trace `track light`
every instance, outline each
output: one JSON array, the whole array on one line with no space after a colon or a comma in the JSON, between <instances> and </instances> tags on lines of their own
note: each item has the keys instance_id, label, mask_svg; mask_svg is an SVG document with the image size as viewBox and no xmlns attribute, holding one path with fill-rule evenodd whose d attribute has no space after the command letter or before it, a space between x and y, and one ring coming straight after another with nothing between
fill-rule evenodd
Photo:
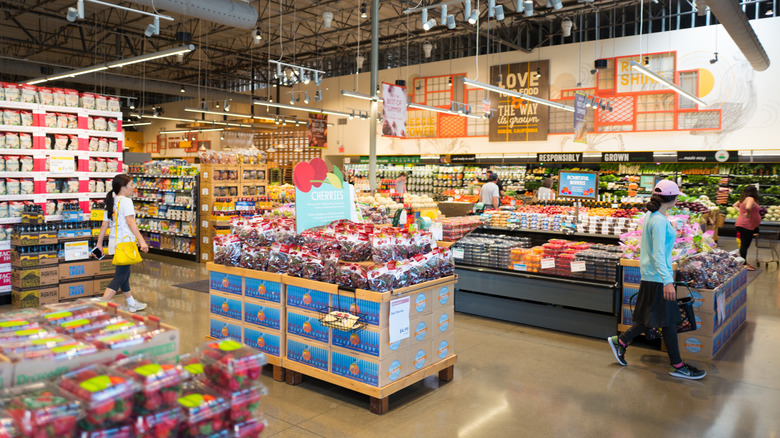
<instances>
[{"instance_id":1,"label":"track light","mask_svg":"<svg viewBox=\"0 0 780 438\"><path fill-rule=\"evenodd\" d=\"M645 66L649 65L649 56L645 56L643 62Z\"/></svg>"},{"instance_id":2,"label":"track light","mask_svg":"<svg viewBox=\"0 0 780 438\"><path fill-rule=\"evenodd\" d=\"M552 6L554 10L558 10L562 9L562 1L560 0L551 0Z\"/></svg>"},{"instance_id":3,"label":"track light","mask_svg":"<svg viewBox=\"0 0 780 438\"><path fill-rule=\"evenodd\" d=\"M74 22L79 18L77 9L72 7L69 7L67 11L67 20L70 22Z\"/></svg>"},{"instance_id":4,"label":"track light","mask_svg":"<svg viewBox=\"0 0 780 438\"><path fill-rule=\"evenodd\" d=\"M468 21L468 23L473 25L477 23L478 19L478 11L475 9L474 9L469 16Z\"/></svg>"},{"instance_id":5,"label":"track light","mask_svg":"<svg viewBox=\"0 0 780 438\"><path fill-rule=\"evenodd\" d=\"M542 76L540 67L537 67L536 72L534 76L536 78L540 78Z\"/></svg>"},{"instance_id":6,"label":"track light","mask_svg":"<svg viewBox=\"0 0 780 438\"><path fill-rule=\"evenodd\" d=\"M443 26L447 25L447 4L443 4L441 7L441 20L440 24Z\"/></svg>"},{"instance_id":7,"label":"track light","mask_svg":"<svg viewBox=\"0 0 780 438\"><path fill-rule=\"evenodd\" d=\"M322 82L322 77L319 72L315 72L314 75L314 82L316 86L320 86Z\"/></svg>"},{"instance_id":8,"label":"track light","mask_svg":"<svg viewBox=\"0 0 780 438\"><path fill-rule=\"evenodd\" d=\"M153 35L159 35L160 30L159 17L154 16L156 17L153 18L153 23L148 25L144 33L146 37L150 37Z\"/></svg>"},{"instance_id":9,"label":"track light","mask_svg":"<svg viewBox=\"0 0 780 438\"><path fill-rule=\"evenodd\" d=\"M571 36L571 32L573 25L573 23L569 17L565 17L563 21L561 22L561 26L562 32L564 37L569 37Z\"/></svg>"},{"instance_id":10,"label":"track light","mask_svg":"<svg viewBox=\"0 0 780 438\"><path fill-rule=\"evenodd\" d=\"M432 19L428 19L428 11L426 7L422 11L422 16L423 28L426 32L436 26L437 23L435 19L431 18Z\"/></svg>"},{"instance_id":11,"label":"track light","mask_svg":"<svg viewBox=\"0 0 780 438\"><path fill-rule=\"evenodd\" d=\"M361 14L361 18L367 18L367 12L366 3L362 3L360 9Z\"/></svg>"},{"instance_id":12,"label":"track light","mask_svg":"<svg viewBox=\"0 0 780 438\"><path fill-rule=\"evenodd\" d=\"M501 21L504 20L505 17L502 4L495 7L495 17L497 21Z\"/></svg>"},{"instance_id":13,"label":"track light","mask_svg":"<svg viewBox=\"0 0 780 438\"><path fill-rule=\"evenodd\" d=\"M323 25L326 28L331 28L332 26L332 21L334 17L333 13L329 11L326 11L322 13Z\"/></svg>"},{"instance_id":14,"label":"track light","mask_svg":"<svg viewBox=\"0 0 780 438\"><path fill-rule=\"evenodd\" d=\"M714 58L709 61L711 65L712 64L717 63L719 59L718 58L718 52L714 52Z\"/></svg>"},{"instance_id":15,"label":"track light","mask_svg":"<svg viewBox=\"0 0 780 438\"><path fill-rule=\"evenodd\" d=\"M315 100L316 102L320 102L322 99L322 95L321 90L317 90L315 93Z\"/></svg>"},{"instance_id":16,"label":"track light","mask_svg":"<svg viewBox=\"0 0 780 438\"><path fill-rule=\"evenodd\" d=\"M495 10L496 4L495 0L488 0L488 6L487 10L488 14L488 18L494 18L495 16Z\"/></svg>"},{"instance_id":17,"label":"track light","mask_svg":"<svg viewBox=\"0 0 780 438\"><path fill-rule=\"evenodd\" d=\"M527 17L531 17L533 14L534 10L533 5L533 1L531 1L525 0L527 1L523 1L523 5L524 15Z\"/></svg>"},{"instance_id":18,"label":"track light","mask_svg":"<svg viewBox=\"0 0 780 438\"><path fill-rule=\"evenodd\" d=\"M297 100L296 99L295 94L293 91L291 94L290 104L295 104Z\"/></svg>"},{"instance_id":19,"label":"track light","mask_svg":"<svg viewBox=\"0 0 780 438\"><path fill-rule=\"evenodd\" d=\"M260 27L258 27L254 32L254 38L253 40L254 44L259 44L262 39L263 39L262 34Z\"/></svg>"},{"instance_id":20,"label":"track light","mask_svg":"<svg viewBox=\"0 0 780 438\"><path fill-rule=\"evenodd\" d=\"M453 86L453 81L451 76L450 75L448 82L448 86L451 87Z\"/></svg>"},{"instance_id":21,"label":"track light","mask_svg":"<svg viewBox=\"0 0 780 438\"><path fill-rule=\"evenodd\" d=\"M310 102L309 95L308 91L306 91L304 95L304 101L303 99L304 104L308 104Z\"/></svg>"},{"instance_id":22,"label":"track light","mask_svg":"<svg viewBox=\"0 0 780 438\"><path fill-rule=\"evenodd\" d=\"M349 116L350 121L351 120L354 119L354 111L353 109Z\"/></svg>"},{"instance_id":23,"label":"track light","mask_svg":"<svg viewBox=\"0 0 780 438\"><path fill-rule=\"evenodd\" d=\"M454 15L448 15L447 18L447 28L450 29L454 29L456 26Z\"/></svg>"},{"instance_id":24,"label":"track light","mask_svg":"<svg viewBox=\"0 0 780 438\"><path fill-rule=\"evenodd\" d=\"M230 112L230 104L227 104L225 101L224 107L224 111L228 112L229 110Z\"/></svg>"},{"instance_id":25,"label":"track light","mask_svg":"<svg viewBox=\"0 0 780 438\"><path fill-rule=\"evenodd\" d=\"M220 104L217 102L219 101L215 102L215 108L219 109L220 108Z\"/></svg>"},{"instance_id":26,"label":"track light","mask_svg":"<svg viewBox=\"0 0 780 438\"><path fill-rule=\"evenodd\" d=\"M186 91L184 87L181 87L180 91L181 93L185 93Z\"/></svg>"}]
</instances>

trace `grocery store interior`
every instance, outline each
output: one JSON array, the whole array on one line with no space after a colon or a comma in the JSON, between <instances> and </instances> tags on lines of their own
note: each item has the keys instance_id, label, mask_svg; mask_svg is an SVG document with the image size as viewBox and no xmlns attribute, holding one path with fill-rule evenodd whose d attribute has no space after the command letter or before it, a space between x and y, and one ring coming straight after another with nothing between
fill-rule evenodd
<instances>
[{"instance_id":1,"label":"grocery store interior","mask_svg":"<svg viewBox=\"0 0 780 438\"><path fill-rule=\"evenodd\" d=\"M0 3L0 384L0 437L79 437L592 436L779 436L780 244L780 90L777 85L780 31L776 0L487 0L275 0L11 0ZM630 330L647 260L642 241L648 200L661 181L672 180L681 193L665 215L676 234L670 260L682 319L675 329L683 362L706 373L700 380L674 372L663 336L651 329L629 344L622 367L611 338ZM119 226L97 241L113 207L105 202L119 180L132 183L132 217L143 242L118 242ZM113 278L129 264L131 294L102 299Z\"/></svg>"}]
</instances>

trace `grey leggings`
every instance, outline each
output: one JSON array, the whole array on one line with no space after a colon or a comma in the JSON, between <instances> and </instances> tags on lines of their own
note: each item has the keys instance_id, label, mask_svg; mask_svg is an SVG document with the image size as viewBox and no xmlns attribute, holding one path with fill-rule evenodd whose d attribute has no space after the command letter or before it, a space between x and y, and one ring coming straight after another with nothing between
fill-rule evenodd
<instances>
[{"instance_id":1,"label":"grey leggings","mask_svg":"<svg viewBox=\"0 0 780 438\"><path fill-rule=\"evenodd\" d=\"M125 293L130 292L130 287L129 282L130 272L131 265L117 265L116 268L114 277L107 287L112 290Z\"/></svg>"}]
</instances>

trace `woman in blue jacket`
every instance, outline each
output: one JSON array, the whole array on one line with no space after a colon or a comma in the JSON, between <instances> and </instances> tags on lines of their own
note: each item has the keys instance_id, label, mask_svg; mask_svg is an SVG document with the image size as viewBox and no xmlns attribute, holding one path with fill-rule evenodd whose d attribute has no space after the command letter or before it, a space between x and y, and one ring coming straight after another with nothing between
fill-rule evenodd
<instances>
[{"instance_id":1,"label":"woman in blue jacket","mask_svg":"<svg viewBox=\"0 0 780 438\"><path fill-rule=\"evenodd\" d=\"M672 180L661 180L656 186L653 194L646 206L649 212L645 216L642 236L640 258L641 283L633 316L634 325L620 336L613 336L607 339L616 358L621 365L626 366L625 353L627 347L635 337L652 328L661 328L671 364L670 376L687 379L702 379L706 372L684 363L680 355L676 327L680 320L672 267L672 251L677 234L666 216L666 211L675 205L677 198L681 193L677 185Z\"/></svg>"}]
</instances>

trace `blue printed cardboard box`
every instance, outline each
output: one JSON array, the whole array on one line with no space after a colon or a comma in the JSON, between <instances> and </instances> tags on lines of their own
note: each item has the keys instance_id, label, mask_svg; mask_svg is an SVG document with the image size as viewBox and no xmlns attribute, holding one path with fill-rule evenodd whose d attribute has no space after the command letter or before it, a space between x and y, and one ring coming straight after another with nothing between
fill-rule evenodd
<instances>
[{"instance_id":1,"label":"blue printed cardboard box","mask_svg":"<svg viewBox=\"0 0 780 438\"><path fill-rule=\"evenodd\" d=\"M330 302L331 294L325 292L292 285L287 285L286 289L287 299L287 306L317 312L330 306Z\"/></svg>"},{"instance_id":2,"label":"blue printed cardboard box","mask_svg":"<svg viewBox=\"0 0 780 438\"><path fill-rule=\"evenodd\" d=\"M237 321L215 316L211 316L209 322L209 335L214 338L219 339L231 339L237 342L243 342L243 328L241 323Z\"/></svg>"},{"instance_id":3,"label":"blue printed cardboard box","mask_svg":"<svg viewBox=\"0 0 780 438\"><path fill-rule=\"evenodd\" d=\"M330 329L322 324L320 320L320 314L315 312L310 312L297 309L291 309L287 311L287 333L327 344L330 342Z\"/></svg>"},{"instance_id":4,"label":"blue printed cardboard box","mask_svg":"<svg viewBox=\"0 0 780 438\"><path fill-rule=\"evenodd\" d=\"M276 304L282 304L282 286L281 282L260 279L248 277L244 277L244 294L245 298L248 298L265 301Z\"/></svg>"},{"instance_id":5,"label":"blue printed cardboard box","mask_svg":"<svg viewBox=\"0 0 780 438\"><path fill-rule=\"evenodd\" d=\"M410 336L409 341L412 348L417 344L425 342L429 343L434 334L432 320L432 315L425 315L412 318L410 318Z\"/></svg>"},{"instance_id":6,"label":"blue printed cardboard box","mask_svg":"<svg viewBox=\"0 0 780 438\"><path fill-rule=\"evenodd\" d=\"M244 326L244 344L272 356L280 357L283 343L283 332L277 331L270 331L252 327Z\"/></svg>"},{"instance_id":7,"label":"blue printed cardboard box","mask_svg":"<svg viewBox=\"0 0 780 438\"><path fill-rule=\"evenodd\" d=\"M274 306L262 301L256 301L245 297L244 306L244 322L251 325L270 330L274 330L278 331L283 329L284 325L284 312L281 310L281 306Z\"/></svg>"},{"instance_id":8,"label":"blue printed cardboard box","mask_svg":"<svg viewBox=\"0 0 780 438\"><path fill-rule=\"evenodd\" d=\"M243 315L243 302L240 297L237 297L233 294L221 293L212 291L209 296L210 306L210 313L217 316L239 321L242 321Z\"/></svg>"},{"instance_id":9,"label":"blue printed cardboard box","mask_svg":"<svg viewBox=\"0 0 780 438\"><path fill-rule=\"evenodd\" d=\"M210 271L210 279L209 284L210 290L239 295L243 295L242 289L243 281L243 277L231 274L221 273L223 272Z\"/></svg>"},{"instance_id":10,"label":"blue printed cardboard box","mask_svg":"<svg viewBox=\"0 0 780 438\"><path fill-rule=\"evenodd\" d=\"M454 347L454 331L450 331L446 333L432 338L432 346L431 348L433 356L433 360L436 362L443 360L454 355L455 354Z\"/></svg>"},{"instance_id":11,"label":"blue printed cardboard box","mask_svg":"<svg viewBox=\"0 0 780 438\"><path fill-rule=\"evenodd\" d=\"M448 306L450 307L437 308L432 315L432 336L439 336L454 330L454 306Z\"/></svg>"},{"instance_id":12,"label":"blue printed cardboard box","mask_svg":"<svg viewBox=\"0 0 780 438\"><path fill-rule=\"evenodd\" d=\"M438 360L432 349L432 339L430 338L425 342L418 343L410 347L408 358L408 364L409 372L412 373L419 371L439 361Z\"/></svg>"},{"instance_id":13,"label":"blue printed cardboard box","mask_svg":"<svg viewBox=\"0 0 780 438\"><path fill-rule=\"evenodd\" d=\"M388 328L389 306L388 302L383 303L361 299L356 299L352 292L344 291L339 291L338 295L333 295L331 305L335 308L349 312L354 314L360 316L363 321L369 325L378 326L382 329ZM415 298L413 295L410 306L410 317L421 314L426 314L430 315L431 306L427 296L423 295L419 304L415 305Z\"/></svg>"},{"instance_id":14,"label":"blue printed cardboard box","mask_svg":"<svg viewBox=\"0 0 780 438\"><path fill-rule=\"evenodd\" d=\"M408 337L390 344L389 339L389 329L379 330L374 327L370 326L362 330L355 332L344 331L333 329L331 345L335 347L341 348L376 357L382 357L395 354L408 349L410 342Z\"/></svg>"},{"instance_id":15,"label":"blue printed cardboard box","mask_svg":"<svg viewBox=\"0 0 780 438\"><path fill-rule=\"evenodd\" d=\"M445 284L437 285L431 289L431 299L433 303L433 308L434 310L440 307L445 307L454 305L454 296L455 282L450 282Z\"/></svg>"},{"instance_id":16,"label":"blue printed cardboard box","mask_svg":"<svg viewBox=\"0 0 780 438\"><path fill-rule=\"evenodd\" d=\"M410 374L408 367L408 352L404 351L382 358L371 356L340 348L334 347L331 353L332 374L354 380L375 387L383 387Z\"/></svg>"},{"instance_id":17,"label":"blue printed cardboard box","mask_svg":"<svg viewBox=\"0 0 780 438\"><path fill-rule=\"evenodd\" d=\"M411 293L411 316L420 315L424 315L432 313L434 305L432 300L433 294L433 289L424 289L426 290L416 291Z\"/></svg>"},{"instance_id":18,"label":"blue printed cardboard box","mask_svg":"<svg viewBox=\"0 0 780 438\"><path fill-rule=\"evenodd\" d=\"M320 343L296 336L287 334L286 339L286 350L285 357L289 360L303 364L326 372L330 372L330 347L326 344Z\"/></svg>"}]
</instances>

